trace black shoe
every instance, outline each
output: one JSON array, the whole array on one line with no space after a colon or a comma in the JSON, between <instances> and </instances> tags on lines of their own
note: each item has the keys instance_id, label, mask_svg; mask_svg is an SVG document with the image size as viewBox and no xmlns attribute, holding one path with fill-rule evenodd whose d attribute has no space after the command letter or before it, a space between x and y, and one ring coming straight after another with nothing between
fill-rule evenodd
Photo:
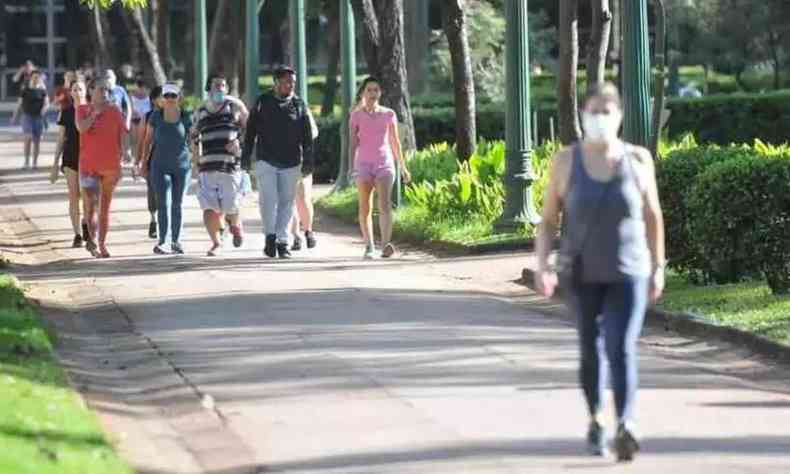
<instances>
[{"instance_id":1,"label":"black shoe","mask_svg":"<svg viewBox=\"0 0 790 474\"><path fill-rule=\"evenodd\" d=\"M266 243L263 251L265 255L271 258L275 257L277 253L276 242L276 234L266 234Z\"/></svg>"},{"instance_id":2,"label":"black shoe","mask_svg":"<svg viewBox=\"0 0 790 474\"><path fill-rule=\"evenodd\" d=\"M277 243L276 247L278 255L280 259L290 259L292 255L288 249L288 244L286 243Z\"/></svg>"},{"instance_id":3,"label":"black shoe","mask_svg":"<svg viewBox=\"0 0 790 474\"><path fill-rule=\"evenodd\" d=\"M86 242L90 241L91 239L90 233L89 230L88 225L85 221L81 224L82 232L82 240Z\"/></svg>"},{"instance_id":4,"label":"black shoe","mask_svg":"<svg viewBox=\"0 0 790 474\"><path fill-rule=\"evenodd\" d=\"M83 243L83 240L81 236L79 235L75 235L73 240L72 247L74 248L78 248L82 247Z\"/></svg>"},{"instance_id":5,"label":"black shoe","mask_svg":"<svg viewBox=\"0 0 790 474\"><path fill-rule=\"evenodd\" d=\"M605 430L598 421L592 421L589 426L587 434L587 447L590 454L597 456L606 456L608 453Z\"/></svg>"},{"instance_id":6,"label":"black shoe","mask_svg":"<svg viewBox=\"0 0 790 474\"><path fill-rule=\"evenodd\" d=\"M242 246L243 242L243 231L241 225L236 226L234 225L230 225L230 231L233 237L232 240L234 247L238 248Z\"/></svg>"},{"instance_id":7,"label":"black shoe","mask_svg":"<svg viewBox=\"0 0 790 474\"><path fill-rule=\"evenodd\" d=\"M180 243L175 242L171 244L171 249L172 253L177 254L184 254L184 252L183 248Z\"/></svg>"},{"instance_id":8,"label":"black shoe","mask_svg":"<svg viewBox=\"0 0 790 474\"><path fill-rule=\"evenodd\" d=\"M302 248L301 242L301 238L295 235L294 240L294 241L291 248L292 251L300 251Z\"/></svg>"},{"instance_id":9,"label":"black shoe","mask_svg":"<svg viewBox=\"0 0 790 474\"><path fill-rule=\"evenodd\" d=\"M157 223L155 222L151 222L149 223L148 234L149 238L154 239L158 238L157 237Z\"/></svg>"},{"instance_id":10,"label":"black shoe","mask_svg":"<svg viewBox=\"0 0 790 474\"><path fill-rule=\"evenodd\" d=\"M614 442L618 462L628 462L634 460L634 454L639 451L640 447L638 441L634 435L624 424L620 424Z\"/></svg>"},{"instance_id":11,"label":"black shoe","mask_svg":"<svg viewBox=\"0 0 790 474\"><path fill-rule=\"evenodd\" d=\"M317 243L313 232L311 231L307 231L305 232L305 236L306 244L308 249L311 249L315 247Z\"/></svg>"}]
</instances>

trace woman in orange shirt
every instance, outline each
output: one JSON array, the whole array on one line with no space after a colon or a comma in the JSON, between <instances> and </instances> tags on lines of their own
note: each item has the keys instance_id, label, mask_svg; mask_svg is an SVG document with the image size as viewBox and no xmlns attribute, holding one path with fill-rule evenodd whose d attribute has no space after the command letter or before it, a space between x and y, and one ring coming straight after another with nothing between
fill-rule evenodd
<instances>
[{"instance_id":1,"label":"woman in orange shirt","mask_svg":"<svg viewBox=\"0 0 790 474\"><path fill-rule=\"evenodd\" d=\"M121 176L122 141L127 131L124 118L119 109L109 102L110 88L104 80L97 80L90 85L91 103L80 105L77 110L77 128L80 133L80 185L85 205L85 218L89 228L89 238L86 242L86 249L99 259L111 257L106 247L106 240L109 229L109 212L114 190ZM95 217L98 200L98 250L93 238L97 229Z\"/></svg>"}]
</instances>

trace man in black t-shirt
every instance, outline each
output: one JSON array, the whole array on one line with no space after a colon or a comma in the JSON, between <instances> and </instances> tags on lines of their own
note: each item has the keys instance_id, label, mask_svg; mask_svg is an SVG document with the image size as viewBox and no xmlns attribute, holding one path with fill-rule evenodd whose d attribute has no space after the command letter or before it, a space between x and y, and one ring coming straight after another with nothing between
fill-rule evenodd
<instances>
[{"instance_id":1,"label":"man in black t-shirt","mask_svg":"<svg viewBox=\"0 0 790 474\"><path fill-rule=\"evenodd\" d=\"M40 147L40 141L44 128L44 114L49 105L49 100L46 87L39 71L33 71L27 84L22 91L17 107L12 117L12 123L17 123L21 110L22 120L22 126L24 137L24 146L25 162L24 169L30 169L31 148L32 144L33 164L33 169L37 169L37 164Z\"/></svg>"}]
</instances>

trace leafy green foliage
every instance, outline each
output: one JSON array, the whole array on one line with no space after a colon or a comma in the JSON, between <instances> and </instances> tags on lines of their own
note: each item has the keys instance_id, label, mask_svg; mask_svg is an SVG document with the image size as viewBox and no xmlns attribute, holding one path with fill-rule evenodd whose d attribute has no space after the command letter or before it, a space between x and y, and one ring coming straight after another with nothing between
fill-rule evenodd
<instances>
[{"instance_id":1,"label":"leafy green foliage","mask_svg":"<svg viewBox=\"0 0 790 474\"><path fill-rule=\"evenodd\" d=\"M758 143L750 153L742 153L728 160L710 165L698 178L692 189L688 202L692 216L690 224L695 246L701 254L705 255L715 275L723 275L727 281L733 281L762 272L774 294L790 294L790 246L788 240L790 233L790 149L773 149Z\"/></svg>"},{"instance_id":2,"label":"leafy green foliage","mask_svg":"<svg viewBox=\"0 0 790 474\"><path fill-rule=\"evenodd\" d=\"M790 92L778 92L769 94L742 94L710 96L693 99L674 99L669 101L667 105L672 114L668 123L669 137L674 139L691 132L700 143L716 143L722 145L733 143L751 143L755 138L775 145L788 141L790 126Z\"/></svg>"},{"instance_id":3,"label":"leafy green foliage","mask_svg":"<svg viewBox=\"0 0 790 474\"><path fill-rule=\"evenodd\" d=\"M148 4L148 0L79 0L84 4L88 5L92 7L98 2L100 7L106 9L112 7L114 4L119 2L126 8L146 7Z\"/></svg>"}]
</instances>

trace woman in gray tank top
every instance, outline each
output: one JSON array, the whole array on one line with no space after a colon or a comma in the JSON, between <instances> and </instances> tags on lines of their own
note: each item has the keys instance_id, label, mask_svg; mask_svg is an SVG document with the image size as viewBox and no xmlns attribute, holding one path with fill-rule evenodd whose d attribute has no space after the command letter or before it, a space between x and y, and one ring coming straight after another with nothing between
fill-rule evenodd
<instances>
[{"instance_id":1,"label":"woman in gray tank top","mask_svg":"<svg viewBox=\"0 0 790 474\"><path fill-rule=\"evenodd\" d=\"M538 232L537 247L539 260L538 287L544 296L551 297L558 284L557 270L548 263L552 244L557 232L560 215L563 223L558 261L570 308L577 316L580 345L580 378L590 415L587 440L591 454L606 455L607 443L601 419L608 360L614 394L618 426L613 444L619 461L630 461L639 447L635 433L634 404L638 382L637 365L637 342L648 304L660 298L664 285L664 236L663 219L656 186L654 166L649 152L643 148L622 142L617 135L622 119L621 99L615 85L606 83L589 95L584 103L582 118L585 138L583 142L560 151L553 161L543 209L543 222Z\"/></svg>"}]
</instances>

